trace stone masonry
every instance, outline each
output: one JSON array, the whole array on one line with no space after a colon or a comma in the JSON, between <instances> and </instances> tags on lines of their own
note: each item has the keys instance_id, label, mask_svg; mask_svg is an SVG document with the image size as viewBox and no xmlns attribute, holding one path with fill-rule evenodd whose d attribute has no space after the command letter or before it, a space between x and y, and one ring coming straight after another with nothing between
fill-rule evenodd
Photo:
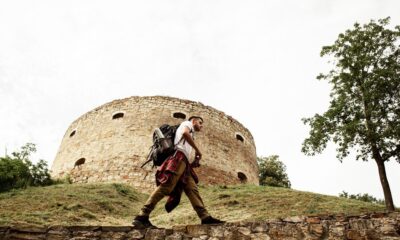
<instances>
[{"instance_id":1,"label":"stone masonry","mask_svg":"<svg viewBox=\"0 0 400 240\"><path fill-rule=\"evenodd\" d=\"M400 239L400 213L396 212L394 213L376 213L357 216L324 216L302 217L292 217L284 219L280 219L254 222L243 222L227 223L219 225L199 225L177 226L170 229L136 229L131 226L53 226L49 227L17 226L10 227L4 226L0 226L0 239L24 239L37 240L41 239L62 240L66 239L83 240L95 239L100 240L104 239L111 240L145 239L194 240L220 240L218 239L237 240L241 239L248 240L252 239L269 240L323 240L327 239L338 240L389 240Z\"/></svg>"},{"instance_id":2,"label":"stone masonry","mask_svg":"<svg viewBox=\"0 0 400 240\"><path fill-rule=\"evenodd\" d=\"M193 115L198 115L204 118L203 131L196 134L195 141L203 153L202 166L196 169L202 184L236 184L243 183L258 184L258 168L256 160L256 150L253 138L248 129L231 117L211 107L198 102L169 97L156 96L152 97L132 97L113 101L105 104L85 114L73 122L66 131L51 169L52 176L56 178L70 177L73 182L124 182L136 187L139 191L150 192L154 187L154 176L155 168L151 168L151 163L143 168L139 168L145 160L152 142L152 135L155 128L165 123L172 124L177 124Z\"/></svg>"}]
</instances>

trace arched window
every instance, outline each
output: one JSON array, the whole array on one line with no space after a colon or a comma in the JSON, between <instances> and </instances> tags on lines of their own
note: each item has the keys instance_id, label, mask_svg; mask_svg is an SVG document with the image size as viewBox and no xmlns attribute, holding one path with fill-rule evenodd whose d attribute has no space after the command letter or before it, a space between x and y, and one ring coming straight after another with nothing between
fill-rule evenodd
<instances>
[{"instance_id":1,"label":"arched window","mask_svg":"<svg viewBox=\"0 0 400 240\"><path fill-rule=\"evenodd\" d=\"M243 173L242 172L238 172L238 177L241 183L247 183L247 176Z\"/></svg>"},{"instance_id":2,"label":"arched window","mask_svg":"<svg viewBox=\"0 0 400 240\"><path fill-rule=\"evenodd\" d=\"M177 112L173 113L173 115L174 118L182 119L186 119L186 114L180 112Z\"/></svg>"},{"instance_id":3,"label":"arched window","mask_svg":"<svg viewBox=\"0 0 400 240\"><path fill-rule=\"evenodd\" d=\"M241 134L237 133L236 134L236 139L242 142L244 142L244 138Z\"/></svg>"},{"instance_id":4,"label":"arched window","mask_svg":"<svg viewBox=\"0 0 400 240\"><path fill-rule=\"evenodd\" d=\"M76 134L76 130L74 130L70 133L69 137L71 137L75 135Z\"/></svg>"},{"instance_id":5,"label":"arched window","mask_svg":"<svg viewBox=\"0 0 400 240\"><path fill-rule=\"evenodd\" d=\"M124 117L124 113L120 112L113 114L112 119L116 119L123 118Z\"/></svg>"},{"instance_id":6,"label":"arched window","mask_svg":"<svg viewBox=\"0 0 400 240\"><path fill-rule=\"evenodd\" d=\"M84 164L85 162L85 158L82 158L78 159L75 163L74 167L80 166Z\"/></svg>"}]
</instances>

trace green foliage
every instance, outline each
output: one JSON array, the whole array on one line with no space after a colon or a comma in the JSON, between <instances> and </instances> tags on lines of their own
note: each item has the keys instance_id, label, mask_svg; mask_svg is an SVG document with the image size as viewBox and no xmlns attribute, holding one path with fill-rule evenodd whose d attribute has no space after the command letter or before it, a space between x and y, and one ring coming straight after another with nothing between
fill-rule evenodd
<instances>
[{"instance_id":1,"label":"green foliage","mask_svg":"<svg viewBox=\"0 0 400 240\"><path fill-rule=\"evenodd\" d=\"M318 79L323 80L328 80L333 86L331 93L331 100L329 109L323 115L317 114L311 118L303 119L304 123L311 125L310 137L304 141L302 151L308 154L313 155L324 150L328 141L332 140L338 144L337 152L340 160L348 156L350 148L355 148L357 152L357 158L366 161L372 157L372 144L380 151L384 161L394 158L400 162L400 101L400 47L399 43L400 37L400 27L396 26L395 30L385 29L385 26L389 24L389 17L376 22L372 21L368 24L362 26L356 23L353 29L340 34L334 45L324 46L321 52L321 56L330 55L334 57L334 67L328 74L319 74Z\"/></svg>"},{"instance_id":2,"label":"green foliage","mask_svg":"<svg viewBox=\"0 0 400 240\"><path fill-rule=\"evenodd\" d=\"M260 185L265 185L279 187L283 187L290 188L291 184L288 177L286 173L286 167L283 162L279 161L279 156L275 155L271 155L273 156L265 157L257 157L257 161L259 166L259 181Z\"/></svg>"},{"instance_id":3,"label":"green foliage","mask_svg":"<svg viewBox=\"0 0 400 240\"><path fill-rule=\"evenodd\" d=\"M57 180L60 181L62 183L68 184L72 184L73 182L71 177L70 174L66 174L65 178L61 180Z\"/></svg>"},{"instance_id":4,"label":"green foliage","mask_svg":"<svg viewBox=\"0 0 400 240\"><path fill-rule=\"evenodd\" d=\"M354 28L341 33L333 45L322 47L321 57L328 56L332 57L333 69L325 74L321 73L316 79L327 80L332 85L330 107L324 114L317 114L313 117L303 119L303 122L311 127L309 137L304 140L302 150L305 154L314 155L323 151L326 147L328 142L332 141L337 144L337 157L341 161L349 155L351 149L355 150L357 160L367 161L373 158L377 163L381 180L389 210L394 209L384 167L384 162L394 159L400 163L400 40L400 26L396 26L393 30L386 28L389 23L390 17L376 21L372 20L366 25L354 24Z\"/></svg>"},{"instance_id":5,"label":"green foliage","mask_svg":"<svg viewBox=\"0 0 400 240\"><path fill-rule=\"evenodd\" d=\"M344 191L341 192L343 193L339 193L339 197L347 198L349 199L353 199L366 202L374 203L378 204L383 205L385 204L384 200L380 199L376 199L376 198L366 193L363 194L359 193L355 195L356 194L350 194Z\"/></svg>"},{"instance_id":6,"label":"green foliage","mask_svg":"<svg viewBox=\"0 0 400 240\"><path fill-rule=\"evenodd\" d=\"M36 165L32 165L31 169L30 170L32 177L32 186L43 186L50 185L52 182L47 165L47 163L43 160L41 159Z\"/></svg>"},{"instance_id":7,"label":"green foliage","mask_svg":"<svg viewBox=\"0 0 400 240\"><path fill-rule=\"evenodd\" d=\"M28 181L26 181L30 178L29 167L21 160L17 159L13 159L7 156L8 157L0 158L0 192L8 190L12 188L20 188L28 186Z\"/></svg>"},{"instance_id":8,"label":"green foliage","mask_svg":"<svg viewBox=\"0 0 400 240\"><path fill-rule=\"evenodd\" d=\"M48 171L47 164L44 160L40 160L36 165L31 162L29 158L32 153L36 152L36 145L32 143L28 143L22 147L20 151L13 152L10 156L0 157L0 192L7 191L11 189L18 188L24 188L30 186L41 186L50 185L52 182L50 175Z\"/></svg>"}]
</instances>

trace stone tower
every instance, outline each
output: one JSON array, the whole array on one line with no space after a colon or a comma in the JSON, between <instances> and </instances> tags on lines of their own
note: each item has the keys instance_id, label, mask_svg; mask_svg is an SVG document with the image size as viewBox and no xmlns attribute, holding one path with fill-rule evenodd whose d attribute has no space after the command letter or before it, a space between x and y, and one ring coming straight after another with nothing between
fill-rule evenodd
<instances>
[{"instance_id":1,"label":"stone tower","mask_svg":"<svg viewBox=\"0 0 400 240\"><path fill-rule=\"evenodd\" d=\"M149 192L155 187L154 174L155 170L148 164L143 168L139 168L145 160L152 142L152 135L155 128L165 123L177 124L193 115L199 115L204 119L203 130L195 134L195 140L203 155L200 168L196 168L201 184L233 184L248 183L258 185L258 168L256 160L256 149L252 135L242 124L222 112L201 103L171 97L155 96L153 97L132 97L107 103L85 114L73 122L65 133L51 170L54 178L61 178L69 175L73 182L125 182L144 192Z\"/></svg>"}]
</instances>

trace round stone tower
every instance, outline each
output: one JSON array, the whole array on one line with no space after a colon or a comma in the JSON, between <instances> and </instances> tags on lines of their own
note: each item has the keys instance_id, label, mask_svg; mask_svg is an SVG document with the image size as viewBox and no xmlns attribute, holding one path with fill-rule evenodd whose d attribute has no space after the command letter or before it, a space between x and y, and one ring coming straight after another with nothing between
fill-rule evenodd
<instances>
[{"instance_id":1,"label":"round stone tower","mask_svg":"<svg viewBox=\"0 0 400 240\"><path fill-rule=\"evenodd\" d=\"M155 128L165 123L172 124L178 124L193 115L199 115L204 119L203 130L195 133L195 141L203 155L200 168L196 168L201 184L233 184L248 183L258 185L258 168L256 160L256 149L252 135L242 124L222 112L201 103L171 97L156 96L152 97L132 97L107 103L85 114L73 122L65 134L51 169L53 177L58 178L69 176L73 182L124 182L132 185L141 191L148 192L155 188L154 174L155 170L150 163L143 168L140 167L146 160L149 149L152 144L152 135Z\"/></svg>"}]
</instances>

